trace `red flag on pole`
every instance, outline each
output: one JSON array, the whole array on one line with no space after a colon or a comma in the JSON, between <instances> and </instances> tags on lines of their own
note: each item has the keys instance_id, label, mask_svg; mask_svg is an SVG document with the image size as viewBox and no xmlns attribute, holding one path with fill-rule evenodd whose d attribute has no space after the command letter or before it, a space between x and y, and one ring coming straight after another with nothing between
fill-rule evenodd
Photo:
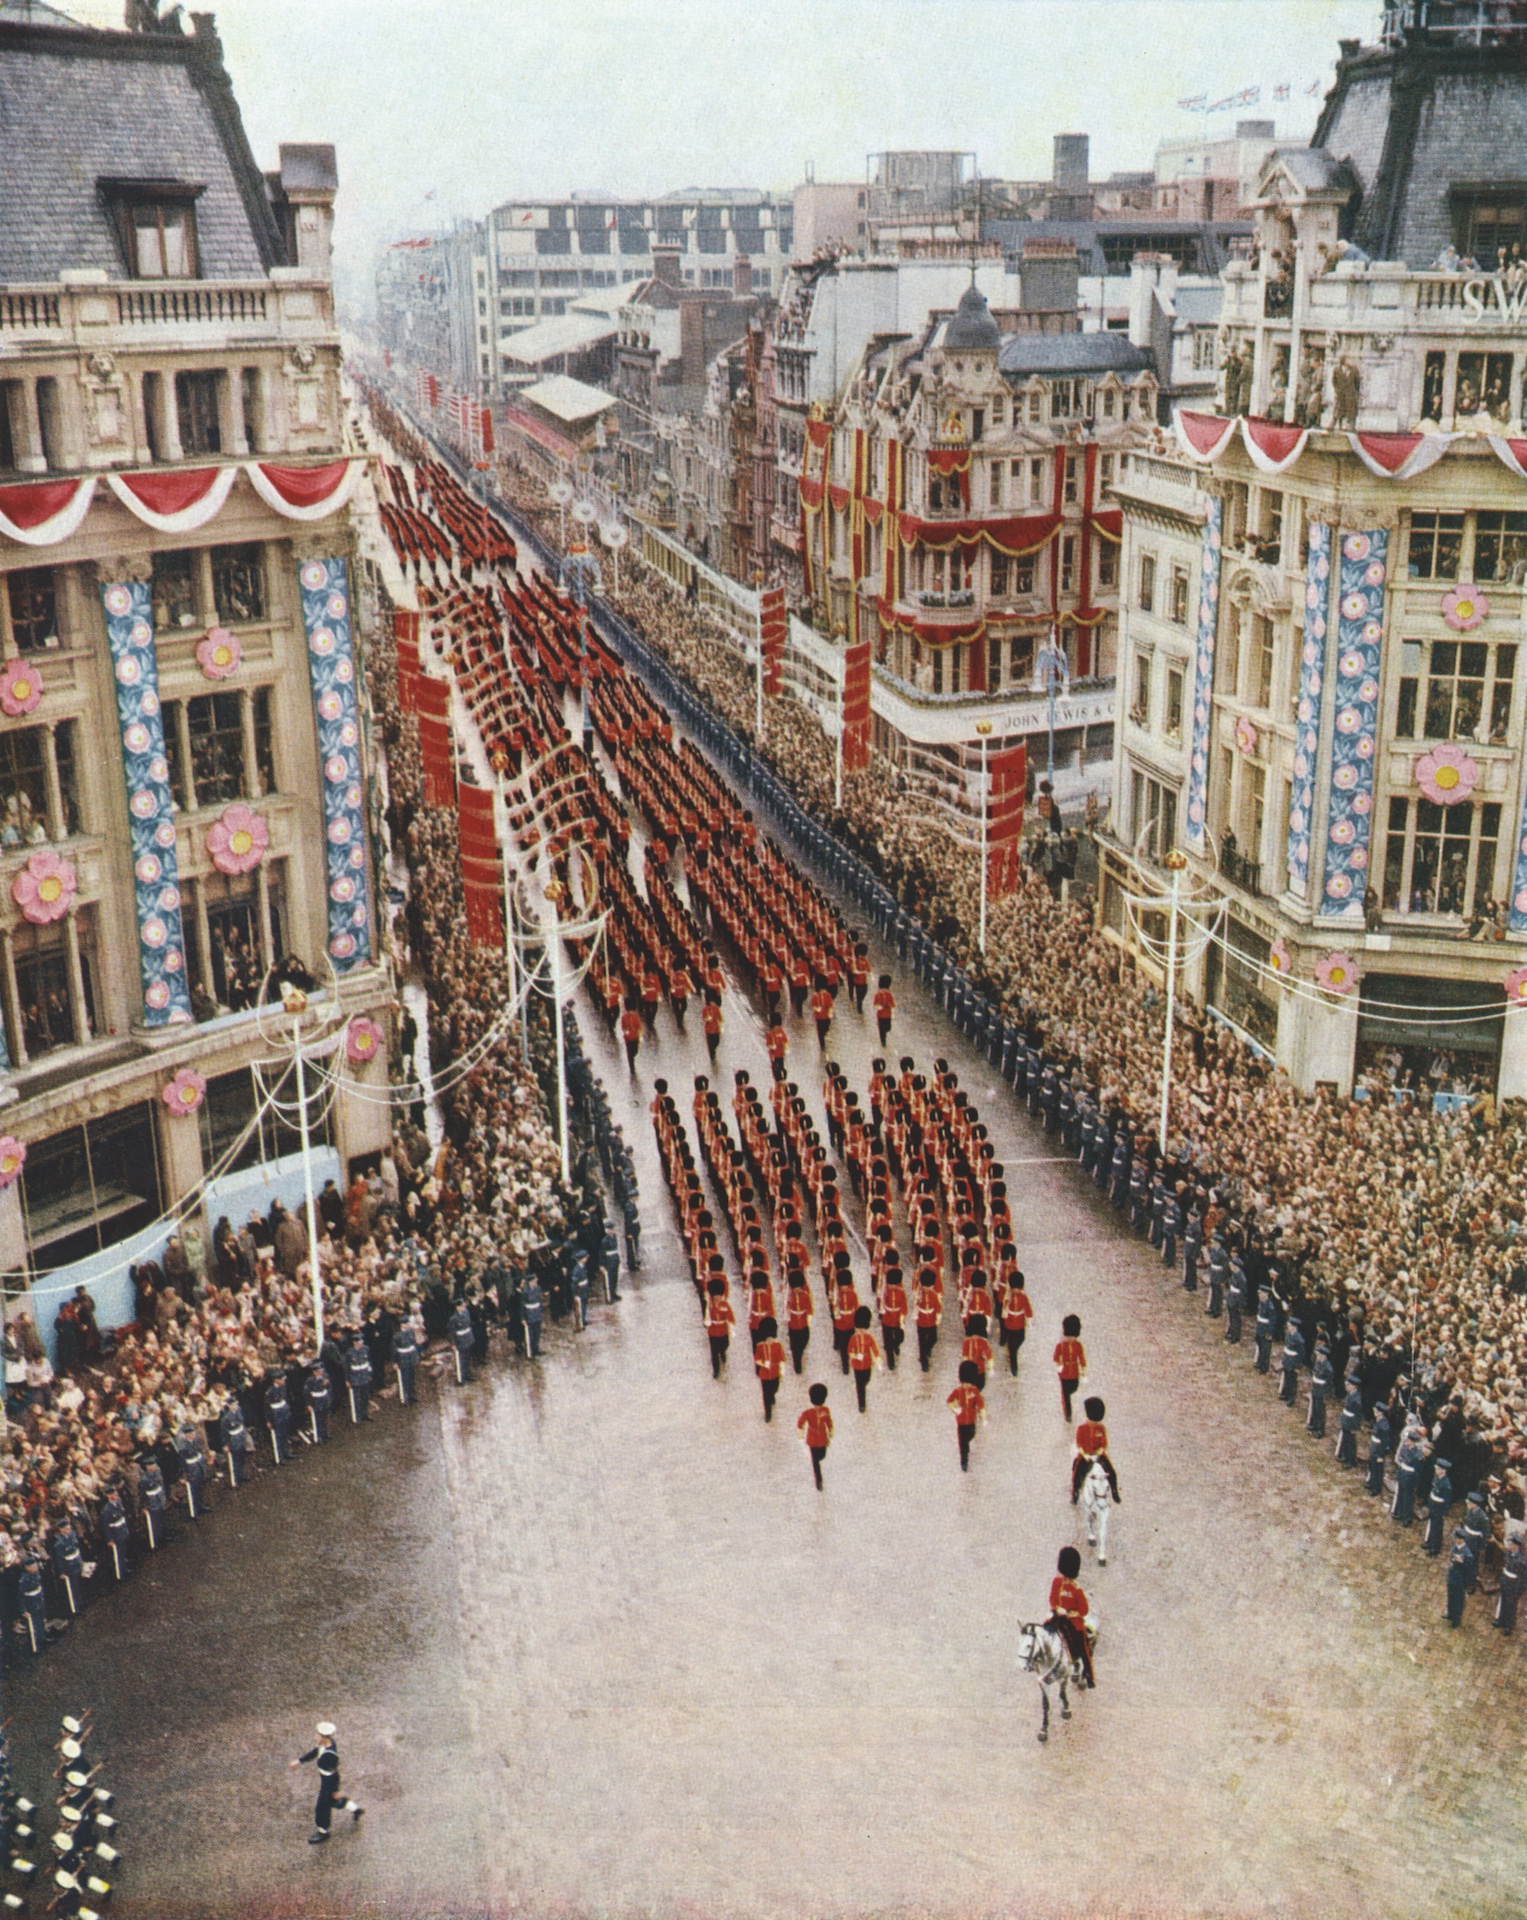
<instances>
[{"instance_id":1,"label":"red flag on pole","mask_svg":"<svg viewBox=\"0 0 1527 1920\"><path fill-rule=\"evenodd\" d=\"M766 695L778 695L782 687L782 668L787 632L787 621L783 588L779 587L765 588L760 595L760 635L763 657L763 690Z\"/></svg>"},{"instance_id":2,"label":"red flag on pole","mask_svg":"<svg viewBox=\"0 0 1527 1920\"><path fill-rule=\"evenodd\" d=\"M989 756L990 793L987 827L989 892L996 898L1011 894L1017 889L1024 818L1026 778L1026 745L1022 742Z\"/></svg>"},{"instance_id":3,"label":"red flag on pole","mask_svg":"<svg viewBox=\"0 0 1527 1920\"><path fill-rule=\"evenodd\" d=\"M845 650L842 719L843 730L842 756L844 772L861 771L868 764L871 722L871 647L867 640L849 645Z\"/></svg>"}]
</instances>

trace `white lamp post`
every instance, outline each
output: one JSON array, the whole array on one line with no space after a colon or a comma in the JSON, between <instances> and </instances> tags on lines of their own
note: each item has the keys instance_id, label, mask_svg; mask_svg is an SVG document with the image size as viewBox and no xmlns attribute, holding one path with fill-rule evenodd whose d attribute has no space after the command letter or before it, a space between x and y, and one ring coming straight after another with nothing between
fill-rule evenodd
<instances>
[{"instance_id":1,"label":"white lamp post","mask_svg":"<svg viewBox=\"0 0 1527 1920\"><path fill-rule=\"evenodd\" d=\"M1175 1011L1175 998L1181 875L1188 865L1186 857L1179 848L1173 847L1165 855L1163 864L1171 875L1166 978L1166 1007L1158 1146L1164 1158L1167 1145Z\"/></svg>"},{"instance_id":2,"label":"white lamp post","mask_svg":"<svg viewBox=\"0 0 1527 1920\"><path fill-rule=\"evenodd\" d=\"M981 755L981 773L980 899L978 943L980 952L984 955L987 947L988 861L989 786L988 779L988 743L994 724L989 720L975 722L975 729L980 739Z\"/></svg>"},{"instance_id":3,"label":"white lamp post","mask_svg":"<svg viewBox=\"0 0 1527 1920\"><path fill-rule=\"evenodd\" d=\"M566 509L573 499L575 490L570 482L564 478L553 482L548 490L550 498L559 507L559 543L565 550L566 542Z\"/></svg>"}]
</instances>

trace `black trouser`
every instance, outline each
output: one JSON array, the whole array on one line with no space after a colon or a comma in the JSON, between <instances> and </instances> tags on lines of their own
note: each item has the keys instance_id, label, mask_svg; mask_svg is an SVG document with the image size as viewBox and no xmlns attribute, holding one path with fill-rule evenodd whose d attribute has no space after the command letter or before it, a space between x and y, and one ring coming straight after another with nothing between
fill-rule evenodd
<instances>
[{"instance_id":1,"label":"black trouser","mask_svg":"<svg viewBox=\"0 0 1527 1920\"><path fill-rule=\"evenodd\" d=\"M708 1335L713 1377L719 1378L720 1368L727 1355L729 1340L729 1336L724 1333L720 1335Z\"/></svg>"},{"instance_id":2,"label":"black trouser","mask_svg":"<svg viewBox=\"0 0 1527 1920\"><path fill-rule=\"evenodd\" d=\"M852 1330L835 1328L834 1335L834 1347L840 1358L842 1373L846 1376L849 1372L848 1345Z\"/></svg>"},{"instance_id":3,"label":"black trouser","mask_svg":"<svg viewBox=\"0 0 1527 1920\"><path fill-rule=\"evenodd\" d=\"M929 1363L937 1338L937 1327L918 1325L918 1336L919 1358L922 1370L926 1372L929 1368Z\"/></svg>"},{"instance_id":4,"label":"black trouser","mask_svg":"<svg viewBox=\"0 0 1527 1920\"><path fill-rule=\"evenodd\" d=\"M1026 1336L1026 1329L1022 1327L1016 1328L1004 1328L1002 1334L1002 1343L1009 1355L1011 1373L1016 1376L1018 1369L1018 1355Z\"/></svg>"},{"instance_id":5,"label":"black trouser","mask_svg":"<svg viewBox=\"0 0 1527 1920\"><path fill-rule=\"evenodd\" d=\"M1085 1478L1095 1459L1103 1466L1114 1500L1118 1501L1118 1485L1115 1470L1107 1454L1092 1456L1079 1453L1074 1459L1072 1477L1072 1503L1076 1503Z\"/></svg>"},{"instance_id":6,"label":"black trouser","mask_svg":"<svg viewBox=\"0 0 1527 1920\"><path fill-rule=\"evenodd\" d=\"M810 1452L815 1484L820 1489L823 1485L821 1464L825 1457L826 1447L811 1447Z\"/></svg>"},{"instance_id":7,"label":"black trouser","mask_svg":"<svg viewBox=\"0 0 1527 1920\"><path fill-rule=\"evenodd\" d=\"M802 1361L810 1336L809 1327L788 1329L788 1340L794 1371L798 1376L802 1371Z\"/></svg>"},{"instance_id":8,"label":"black trouser","mask_svg":"<svg viewBox=\"0 0 1527 1920\"><path fill-rule=\"evenodd\" d=\"M957 1436L962 1470L968 1470L971 1443L975 1432L975 1424L958 1423L957 1428Z\"/></svg>"},{"instance_id":9,"label":"black trouser","mask_svg":"<svg viewBox=\"0 0 1527 1920\"><path fill-rule=\"evenodd\" d=\"M1084 1628L1068 1616L1060 1614L1052 1614L1046 1625L1062 1633L1074 1661L1080 1664L1083 1670L1086 1684L1089 1688L1095 1685L1091 1659Z\"/></svg>"},{"instance_id":10,"label":"black trouser","mask_svg":"<svg viewBox=\"0 0 1527 1920\"><path fill-rule=\"evenodd\" d=\"M770 1423L775 1400L779 1390L780 1382L778 1377L761 1377L761 1385L765 1420Z\"/></svg>"},{"instance_id":11,"label":"black trouser","mask_svg":"<svg viewBox=\"0 0 1527 1920\"><path fill-rule=\"evenodd\" d=\"M886 1359L889 1370L895 1371L898 1357L904 1341L904 1328L898 1325L888 1325L882 1323Z\"/></svg>"},{"instance_id":12,"label":"black trouser","mask_svg":"<svg viewBox=\"0 0 1527 1920\"><path fill-rule=\"evenodd\" d=\"M1069 1422L1072 1418L1072 1403L1079 1384L1079 1378L1060 1377L1060 1388L1063 1400L1064 1417Z\"/></svg>"},{"instance_id":13,"label":"black trouser","mask_svg":"<svg viewBox=\"0 0 1527 1920\"><path fill-rule=\"evenodd\" d=\"M855 1368L853 1374L859 1409L862 1412L867 1410L867 1388L871 1370Z\"/></svg>"},{"instance_id":14,"label":"black trouser","mask_svg":"<svg viewBox=\"0 0 1527 1920\"><path fill-rule=\"evenodd\" d=\"M878 1018L877 1025L880 1045L884 1046L888 1039L892 1023L889 1018Z\"/></svg>"}]
</instances>

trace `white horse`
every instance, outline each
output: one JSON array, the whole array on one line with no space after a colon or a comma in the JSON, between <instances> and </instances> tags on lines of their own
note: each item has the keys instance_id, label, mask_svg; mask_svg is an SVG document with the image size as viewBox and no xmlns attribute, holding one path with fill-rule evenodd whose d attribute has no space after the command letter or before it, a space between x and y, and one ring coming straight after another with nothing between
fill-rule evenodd
<instances>
[{"instance_id":1,"label":"white horse","mask_svg":"<svg viewBox=\"0 0 1527 1920\"><path fill-rule=\"evenodd\" d=\"M1019 1629L1016 1651L1020 1668L1035 1675L1041 1687L1043 1719L1038 1738L1041 1743L1047 1742L1050 1713L1050 1687L1058 1686L1062 1719L1071 1718L1068 1689L1071 1683L1081 1684L1085 1676L1080 1663L1073 1660L1065 1639L1059 1631L1038 1623L1023 1623ZM1089 1613L1085 1626L1089 1649L1096 1643L1095 1616Z\"/></svg>"},{"instance_id":2,"label":"white horse","mask_svg":"<svg viewBox=\"0 0 1527 1920\"><path fill-rule=\"evenodd\" d=\"M1104 1567L1107 1563L1107 1531L1112 1501L1112 1491L1105 1471L1100 1462L1094 1461L1084 1480L1080 1498L1087 1525L1087 1544L1096 1548L1098 1564Z\"/></svg>"}]
</instances>

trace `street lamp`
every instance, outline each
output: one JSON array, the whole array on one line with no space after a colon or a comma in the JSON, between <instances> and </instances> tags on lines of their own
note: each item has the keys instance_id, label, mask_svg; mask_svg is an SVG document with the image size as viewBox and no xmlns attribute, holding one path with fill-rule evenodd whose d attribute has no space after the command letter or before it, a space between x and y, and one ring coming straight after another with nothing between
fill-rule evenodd
<instances>
[{"instance_id":1,"label":"street lamp","mask_svg":"<svg viewBox=\"0 0 1527 1920\"><path fill-rule=\"evenodd\" d=\"M576 529L573 541L566 552L562 570L564 577L571 576L575 601L579 610L580 666L580 712L582 745L586 753L591 750L592 742L588 705L588 620L586 575L595 572L597 585L597 568L588 543L589 530L596 518L594 506L583 497L572 508Z\"/></svg>"},{"instance_id":2,"label":"street lamp","mask_svg":"<svg viewBox=\"0 0 1527 1920\"><path fill-rule=\"evenodd\" d=\"M559 509L559 544L565 548L566 542L566 509L574 497L574 488L568 480L562 478L552 483L548 489L549 496Z\"/></svg>"},{"instance_id":3,"label":"street lamp","mask_svg":"<svg viewBox=\"0 0 1527 1920\"><path fill-rule=\"evenodd\" d=\"M987 943L989 788L988 783L988 742L994 725L989 719L975 722L975 730L980 739L981 757L981 771L980 902L978 943L980 952L985 955Z\"/></svg>"},{"instance_id":4,"label":"street lamp","mask_svg":"<svg viewBox=\"0 0 1527 1920\"><path fill-rule=\"evenodd\" d=\"M618 602L620 591L620 552L627 545L629 537L627 530L621 522L613 520L599 529L601 540L614 557L613 594Z\"/></svg>"},{"instance_id":5,"label":"street lamp","mask_svg":"<svg viewBox=\"0 0 1527 1920\"><path fill-rule=\"evenodd\" d=\"M311 1007L307 992L287 982L282 982L279 1012L262 997L257 1008L257 1026L263 1045L280 1046L287 1042L287 1023L294 1062L315 1332L316 1345L321 1349L324 1336L323 1301L315 1188L313 1176L304 1051L327 1038L344 1016L339 1003L338 984L330 962L329 1004ZM268 1016L276 1023L273 1031L266 1026Z\"/></svg>"},{"instance_id":6,"label":"street lamp","mask_svg":"<svg viewBox=\"0 0 1527 1920\"><path fill-rule=\"evenodd\" d=\"M1052 628L1050 639L1038 650L1036 661L1036 674L1048 692L1048 731L1047 776L1053 789L1055 770L1054 744L1055 728L1055 704L1057 688L1066 686L1069 679L1069 663L1064 648L1059 644L1058 628Z\"/></svg>"},{"instance_id":7,"label":"street lamp","mask_svg":"<svg viewBox=\"0 0 1527 1920\"><path fill-rule=\"evenodd\" d=\"M1167 962L1166 1008L1158 1145L1163 1158L1166 1154L1175 1010L1175 994L1181 875L1188 865L1186 855L1174 846L1165 855L1163 865L1171 876Z\"/></svg>"}]
</instances>

